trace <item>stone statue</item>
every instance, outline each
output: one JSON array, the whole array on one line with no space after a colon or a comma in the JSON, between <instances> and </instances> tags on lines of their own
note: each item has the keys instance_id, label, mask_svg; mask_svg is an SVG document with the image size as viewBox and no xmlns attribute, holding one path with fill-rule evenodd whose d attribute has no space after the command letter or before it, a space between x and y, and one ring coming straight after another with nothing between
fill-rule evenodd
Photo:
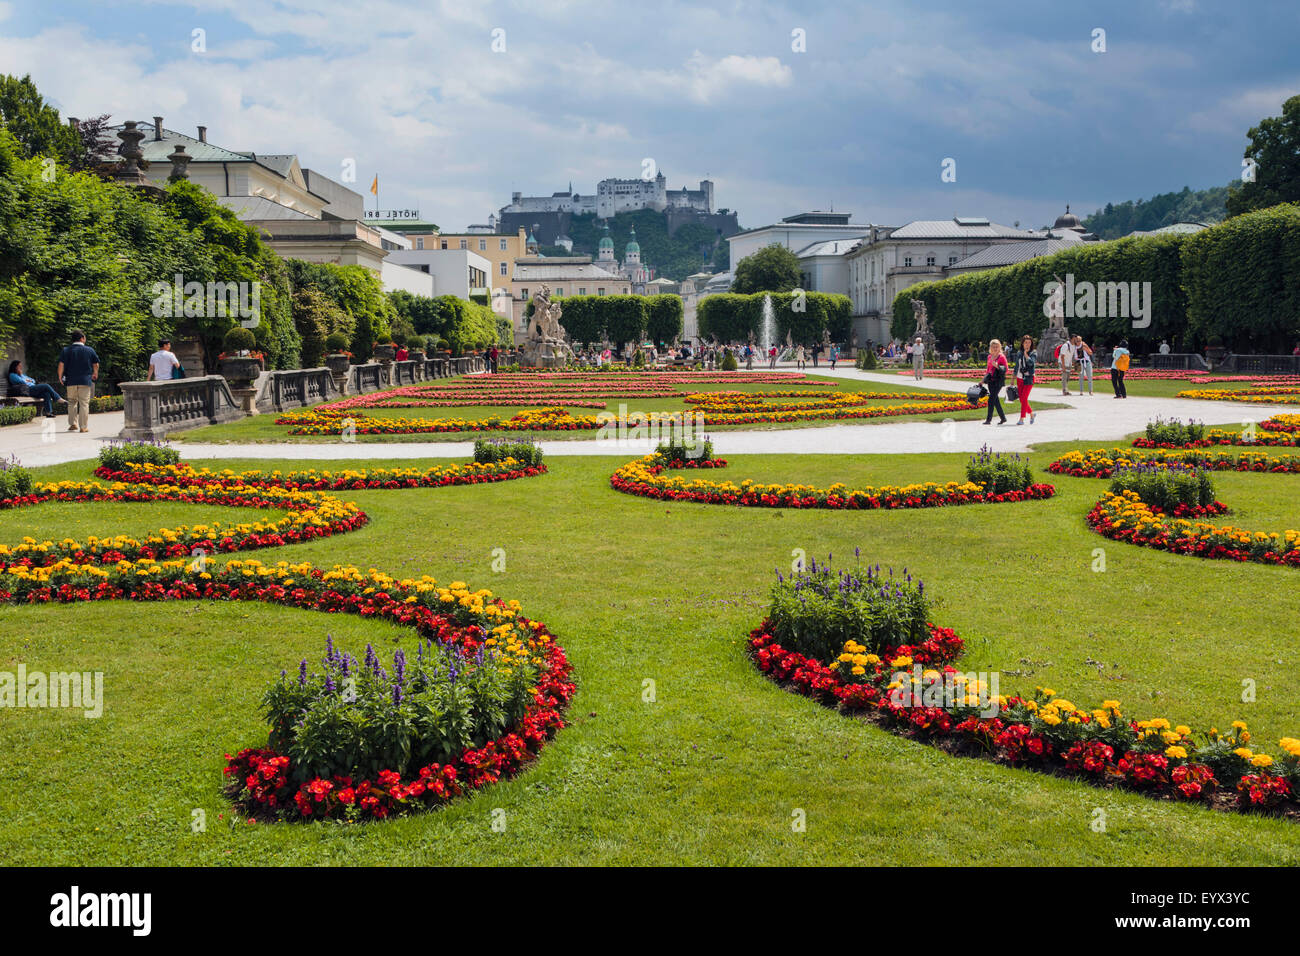
<instances>
[{"instance_id":1,"label":"stone statue","mask_svg":"<svg viewBox=\"0 0 1300 956\"><path fill-rule=\"evenodd\" d=\"M916 323L916 329L913 337L922 337L923 339L929 334L927 308L926 303L922 300L910 299L913 310Z\"/></svg>"},{"instance_id":2,"label":"stone statue","mask_svg":"<svg viewBox=\"0 0 1300 956\"><path fill-rule=\"evenodd\" d=\"M1065 329L1063 304L1064 300L1064 282L1058 275L1054 274L1057 285L1047 300L1045 308L1049 322L1049 328Z\"/></svg>"},{"instance_id":3,"label":"stone statue","mask_svg":"<svg viewBox=\"0 0 1300 956\"><path fill-rule=\"evenodd\" d=\"M522 363L529 366L555 368L562 367L573 359L573 351L565 340L565 333L560 321L562 310L560 303L551 301L549 286L543 285L533 297L533 318L528 329L528 338L520 349Z\"/></svg>"}]
</instances>

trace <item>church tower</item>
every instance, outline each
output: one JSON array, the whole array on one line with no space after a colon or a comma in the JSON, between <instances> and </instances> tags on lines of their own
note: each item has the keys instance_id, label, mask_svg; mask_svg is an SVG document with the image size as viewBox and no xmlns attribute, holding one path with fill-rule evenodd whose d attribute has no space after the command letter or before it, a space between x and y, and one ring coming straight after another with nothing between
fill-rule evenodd
<instances>
[{"instance_id":1,"label":"church tower","mask_svg":"<svg viewBox=\"0 0 1300 956\"><path fill-rule=\"evenodd\" d=\"M609 228L607 220L604 225L602 238L599 240L597 261L605 263L614 263L614 245L609 233Z\"/></svg>"}]
</instances>

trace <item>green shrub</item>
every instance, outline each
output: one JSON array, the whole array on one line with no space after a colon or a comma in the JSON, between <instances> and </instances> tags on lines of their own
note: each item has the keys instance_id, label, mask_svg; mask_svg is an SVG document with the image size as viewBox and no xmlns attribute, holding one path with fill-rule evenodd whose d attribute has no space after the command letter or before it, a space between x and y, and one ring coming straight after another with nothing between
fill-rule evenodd
<instances>
[{"instance_id":1,"label":"green shrub","mask_svg":"<svg viewBox=\"0 0 1300 956\"><path fill-rule=\"evenodd\" d=\"M1200 469L1171 464L1162 466L1142 465L1119 468L1114 472L1109 490L1117 495L1127 491L1136 492L1144 503L1168 513L1176 511L1180 505L1187 508L1206 507L1215 503L1215 490L1209 474Z\"/></svg>"},{"instance_id":2,"label":"green shrub","mask_svg":"<svg viewBox=\"0 0 1300 956\"><path fill-rule=\"evenodd\" d=\"M873 370L879 367L878 359L874 349L870 348L864 348L859 350L855 359L855 367L860 370Z\"/></svg>"},{"instance_id":3,"label":"green shrub","mask_svg":"<svg viewBox=\"0 0 1300 956\"><path fill-rule=\"evenodd\" d=\"M982 486L986 494L1002 494L1013 491L1024 491L1033 484L1033 475L1029 463L1018 455L1004 455L1000 453L994 453L985 445L977 454L971 457L966 466L967 480Z\"/></svg>"},{"instance_id":4,"label":"green shrub","mask_svg":"<svg viewBox=\"0 0 1300 956\"><path fill-rule=\"evenodd\" d=\"M223 340L225 350L229 353L252 350L256 344L256 340L252 331L242 326L234 326L225 333Z\"/></svg>"},{"instance_id":5,"label":"green shrub","mask_svg":"<svg viewBox=\"0 0 1300 956\"><path fill-rule=\"evenodd\" d=\"M347 352L350 341L349 336L341 332L332 332L325 338L324 343L326 351L330 354L341 354Z\"/></svg>"},{"instance_id":6,"label":"green shrub","mask_svg":"<svg viewBox=\"0 0 1300 956\"><path fill-rule=\"evenodd\" d=\"M370 777L387 769L407 778L432 763L452 763L467 749L480 747L520 721L533 699L532 688L539 674L536 665L492 666L500 651L485 649L481 663L463 656L456 646L427 641L411 661L400 648L395 653L389 670L384 668L369 645L364 662L339 653L328 642L323 671L310 673L305 659L292 677L283 674L264 694L261 708L271 728L269 746L289 757L298 780L347 775Z\"/></svg>"},{"instance_id":7,"label":"green shrub","mask_svg":"<svg viewBox=\"0 0 1300 956\"><path fill-rule=\"evenodd\" d=\"M424 339L422 336L412 335L405 340L406 348L411 351L424 351Z\"/></svg>"},{"instance_id":8,"label":"green shrub","mask_svg":"<svg viewBox=\"0 0 1300 956\"><path fill-rule=\"evenodd\" d=\"M14 459L8 461L0 460L0 500L12 499L29 494L33 486L33 479L31 473Z\"/></svg>"},{"instance_id":9,"label":"green shrub","mask_svg":"<svg viewBox=\"0 0 1300 956\"><path fill-rule=\"evenodd\" d=\"M520 441L484 438L479 438L475 440L474 453L474 460L479 463L494 463L511 457L529 467L540 465L543 459L542 448L530 441Z\"/></svg>"},{"instance_id":10,"label":"green shrub","mask_svg":"<svg viewBox=\"0 0 1300 956\"><path fill-rule=\"evenodd\" d=\"M1167 444L1179 446L1203 439L1205 435L1205 424L1190 420L1185 424L1178 420L1165 420L1158 418L1153 422L1149 422L1146 427L1146 436L1149 440L1158 444Z\"/></svg>"},{"instance_id":11,"label":"green shrub","mask_svg":"<svg viewBox=\"0 0 1300 956\"><path fill-rule=\"evenodd\" d=\"M713 447L710 439L686 439L685 437L671 436L668 441L660 443L656 449L655 454L664 458L670 463L696 462L713 460Z\"/></svg>"},{"instance_id":12,"label":"green shrub","mask_svg":"<svg viewBox=\"0 0 1300 956\"><path fill-rule=\"evenodd\" d=\"M99 451L99 465L114 471L124 470L128 463L140 464L165 465L177 464L180 459L179 451L164 443L124 441L120 442L113 441Z\"/></svg>"},{"instance_id":13,"label":"green shrub","mask_svg":"<svg viewBox=\"0 0 1300 956\"><path fill-rule=\"evenodd\" d=\"M14 406L0 407L0 427L28 423L37 415L37 406L31 405L24 406Z\"/></svg>"},{"instance_id":14,"label":"green shrub","mask_svg":"<svg viewBox=\"0 0 1300 956\"><path fill-rule=\"evenodd\" d=\"M901 578L894 577L891 569L882 573L878 566L835 572L829 561L819 566L815 560L805 569L785 578L778 574L778 583L773 587L769 621L771 632L782 646L829 664L838 658L848 640L855 640L873 654L905 644L919 644L930 637L927 625L930 613L923 585L905 572Z\"/></svg>"},{"instance_id":15,"label":"green shrub","mask_svg":"<svg viewBox=\"0 0 1300 956\"><path fill-rule=\"evenodd\" d=\"M737 359L733 351L727 350L724 354L719 367L721 371L737 371L739 367Z\"/></svg>"}]
</instances>

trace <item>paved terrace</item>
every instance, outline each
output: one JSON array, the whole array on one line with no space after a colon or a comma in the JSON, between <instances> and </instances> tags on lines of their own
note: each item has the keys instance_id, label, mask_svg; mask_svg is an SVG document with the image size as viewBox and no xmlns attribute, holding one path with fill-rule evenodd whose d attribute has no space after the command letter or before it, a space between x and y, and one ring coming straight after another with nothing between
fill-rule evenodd
<instances>
[{"instance_id":1,"label":"paved terrace","mask_svg":"<svg viewBox=\"0 0 1300 956\"><path fill-rule=\"evenodd\" d=\"M919 421L811 426L795 429L716 432L712 436L717 454L896 454L976 451L986 444L996 451L1024 452L1034 443L1061 441L1116 443L1157 417L1193 419L1212 425L1230 426L1264 419L1281 412L1295 412L1294 407L1142 397L1114 400L1108 380L1098 380L1094 396L1063 395L1051 382L1036 386L1031 400L1069 406L1041 411L1034 425L1017 426L1018 403L1003 402L1010 424L985 426L979 421L923 422ZM240 458L318 460L468 458L473 442L342 442L330 443L201 444L176 442L185 459ZM24 465L37 466L93 458L104 441L115 437L123 427L123 412L91 415L88 435L66 431L66 417L60 416L52 433L42 434L42 418L30 424L0 428L0 457L16 456ZM655 441L565 440L540 442L548 456L634 454L652 451ZM971 383L925 376L918 384L909 376L844 368L832 371L823 365L817 374L890 386L912 385L963 394Z\"/></svg>"}]
</instances>

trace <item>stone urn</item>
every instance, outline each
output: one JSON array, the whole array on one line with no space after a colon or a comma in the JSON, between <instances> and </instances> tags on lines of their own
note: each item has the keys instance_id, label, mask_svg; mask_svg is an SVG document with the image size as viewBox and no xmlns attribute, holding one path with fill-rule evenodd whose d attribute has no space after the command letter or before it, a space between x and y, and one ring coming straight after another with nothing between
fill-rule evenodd
<instances>
[{"instance_id":1,"label":"stone urn","mask_svg":"<svg viewBox=\"0 0 1300 956\"><path fill-rule=\"evenodd\" d=\"M252 356L229 356L218 361L219 373L225 378L232 388L249 388L262 371L262 363L260 359Z\"/></svg>"},{"instance_id":2,"label":"stone urn","mask_svg":"<svg viewBox=\"0 0 1300 956\"><path fill-rule=\"evenodd\" d=\"M1207 346L1205 350L1206 359L1211 368L1216 367L1222 363L1228 354L1228 349L1220 345L1218 346Z\"/></svg>"},{"instance_id":3,"label":"stone urn","mask_svg":"<svg viewBox=\"0 0 1300 956\"><path fill-rule=\"evenodd\" d=\"M325 361L325 365L335 376L342 375L346 376L350 367L351 359L349 355L345 353L327 354Z\"/></svg>"},{"instance_id":4,"label":"stone urn","mask_svg":"<svg viewBox=\"0 0 1300 956\"><path fill-rule=\"evenodd\" d=\"M374 356L376 361L386 365L392 364L395 360L396 354L396 347L393 343L375 344L374 351Z\"/></svg>"},{"instance_id":5,"label":"stone urn","mask_svg":"<svg viewBox=\"0 0 1300 956\"><path fill-rule=\"evenodd\" d=\"M426 356L425 350L414 350L409 353L410 360L421 363L425 362Z\"/></svg>"}]
</instances>

